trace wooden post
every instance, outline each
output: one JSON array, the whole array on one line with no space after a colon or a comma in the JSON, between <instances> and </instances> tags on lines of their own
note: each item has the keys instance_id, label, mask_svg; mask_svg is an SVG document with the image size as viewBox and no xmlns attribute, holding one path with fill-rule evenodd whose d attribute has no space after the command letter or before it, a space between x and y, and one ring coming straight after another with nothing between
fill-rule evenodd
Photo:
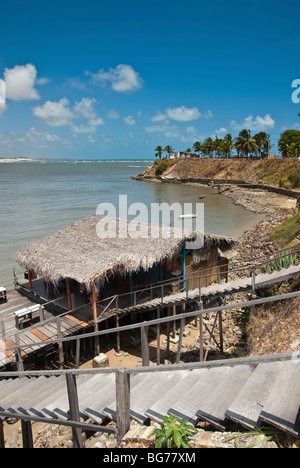
<instances>
[{"instance_id":1,"label":"wooden post","mask_svg":"<svg viewBox=\"0 0 300 468\"><path fill-rule=\"evenodd\" d=\"M5 323L3 319L0 323L1 337L4 341L5 339Z\"/></svg>"},{"instance_id":2,"label":"wooden post","mask_svg":"<svg viewBox=\"0 0 300 468\"><path fill-rule=\"evenodd\" d=\"M77 369L79 368L80 364L80 340L77 336L76 341L76 364L75 364Z\"/></svg>"},{"instance_id":3,"label":"wooden post","mask_svg":"<svg viewBox=\"0 0 300 468\"><path fill-rule=\"evenodd\" d=\"M71 374L66 374L67 388L71 420L76 422L80 422L80 418L79 409L77 389L76 382L76 376ZM81 429L77 427L72 427L73 441L75 448L83 448L83 445Z\"/></svg>"},{"instance_id":4,"label":"wooden post","mask_svg":"<svg viewBox=\"0 0 300 468\"><path fill-rule=\"evenodd\" d=\"M222 311L221 311L217 314L219 314L219 328L220 344L220 351L222 354L224 353L223 340L222 322Z\"/></svg>"},{"instance_id":5,"label":"wooden post","mask_svg":"<svg viewBox=\"0 0 300 468\"><path fill-rule=\"evenodd\" d=\"M177 353L176 358L176 364L178 364L180 360L181 350L183 335L185 324L185 320L183 317L180 322L180 331L178 345Z\"/></svg>"},{"instance_id":6,"label":"wooden post","mask_svg":"<svg viewBox=\"0 0 300 468\"><path fill-rule=\"evenodd\" d=\"M68 277L66 279L67 292L68 302L68 306L71 311L72 308L72 301L71 294L70 281Z\"/></svg>"},{"instance_id":7,"label":"wooden post","mask_svg":"<svg viewBox=\"0 0 300 468\"><path fill-rule=\"evenodd\" d=\"M200 350L199 357L201 363L204 359L203 342L203 313L201 313L199 317L199 330L200 346ZM203 311L203 302L201 301L200 300L198 304L200 312L201 311Z\"/></svg>"},{"instance_id":8,"label":"wooden post","mask_svg":"<svg viewBox=\"0 0 300 468\"><path fill-rule=\"evenodd\" d=\"M63 344L61 340L62 336L60 324L60 319L58 316L57 321L57 330L58 340L59 358L60 368L62 368L63 367L64 359Z\"/></svg>"},{"instance_id":9,"label":"wooden post","mask_svg":"<svg viewBox=\"0 0 300 468\"><path fill-rule=\"evenodd\" d=\"M92 291L92 299L93 315L93 319L96 326L97 320L97 310L96 295L95 284L93 284Z\"/></svg>"},{"instance_id":10,"label":"wooden post","mask_svg":"<svg viewBox=\"0 0 300 468\"><path fill-rule=\"evenodd\" d=\"M157 324L157 363L159 366L160 362L160 324ZM157 311L157 319L160 319L160 309L158 306Z\"/></svg>"},{"instance_id":11,"label":"wooden post","mask_svg":"<svg viewBox=\"0 0 300 468\"><path fill-rule=\"evenodd\" d=\"M31 270L28 270L28 274L29 288L32 289L32 274Z\"/></svg>"},{"instance_id":12,"label":"wooden post","mask_svg":"<svg viewBox=\"0 0 300 468\"><path fill-rule=\"evenodd\" d=\"M23 448L33 448L33 441L32 430L31 421L27 421L21 420L22 436L23 444Z\"/></svg>"},{"instance_id":13,"label":"wooden post","mask_svg":"<svg viewBox=\"0 0 300 468\"><path fill-rule=\"evenodd\" d=\"M120 445L123 437L130 428L130 373L125 373L124 369L118 369L116 372L116 405L117 439L118 445Z\"/></svg>"},{"instance_id":14,"label":"wooden post","mask_svg":"<svg viewBox=\"0 0 300 468\"><path fill-rule=\"evenodd\" d=\"M117 351L119 354L120 350L120 332L117 332ZM117 313L116 316L116 327L119 328L119 317Z\"/></svg>"},{"instance_id":15,"label":"wooden post","mask_svg":"<svg viewBox=\"0 0 300 468\"><path fill-rule=\"evenodd\" d=\"M3 421L4 420L0 419L0 449L6 448L5 447L5 443Z\"/></svg>"},{"instance_id":16,"label":"wooden post","mask_svg":"<svg viewBox=\"0 0 300 468\"><path fill-rule=\"evenodd\" d=\"M148 328L147 326L143 326L142 328L141 326L141 341L142 361L142 366L149 366L149 352L148 333Z\"/></svg>"}]
</instances>

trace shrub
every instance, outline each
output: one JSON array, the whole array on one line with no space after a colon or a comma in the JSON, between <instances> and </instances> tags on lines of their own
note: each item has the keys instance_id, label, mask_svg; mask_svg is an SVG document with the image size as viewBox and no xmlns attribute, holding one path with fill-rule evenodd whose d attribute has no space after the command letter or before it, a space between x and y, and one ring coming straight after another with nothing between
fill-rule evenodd
<instances>
[{"instance_id":1,"label":"shrub","mask_svg":"<svg viewBox=\"0 0 300 468\"><path fill-rule=\"evenodd\" d=\"M161 175L168 167L168 162L166 161L161 161L161 162L157 167L155 171L156 176L157 175Z\"/></svg>"}]
</instances>

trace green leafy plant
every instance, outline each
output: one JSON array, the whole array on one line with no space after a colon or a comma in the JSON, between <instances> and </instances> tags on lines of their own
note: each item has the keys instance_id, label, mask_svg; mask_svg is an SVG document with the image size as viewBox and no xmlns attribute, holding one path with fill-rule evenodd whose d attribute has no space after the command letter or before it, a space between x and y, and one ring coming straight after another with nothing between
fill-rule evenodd
<instances>
[{"instance_id":1,"label":"green leafy plant","mask_svg":"<svg viewBox=\"0 0 300 468\"><path fill-rule=\"evenodd\" d=\"M250 431L248 431L243 434L258 436L263 436L262 438L258 439L250 444L249 444L243 447L246 448L254 448L261 444L271 441L275 442L278 445L280 445L279 438L280 433L278 430L265 427L257 428L259 427L254 426L256 430ZM235 448L241 448L242 446L241 438L242 438L240 433L236 434L235 434L227 439L225 440L228 441L236 439L235 440Z\"/></svg>"},{"instance_id":2,"label":"green leafy plant","mask_svg":"<svg viewBox=\"0 0 300 468\"><path fill-rule=\"evenodd\" d=\"M180 448L189 448L188 437L196 433L192 425L188 424L186 420L177 417L172 415L162 417L161 429L156 429L155 432L156 437L155 448L159 448L164 447L171 448L175 447Z\"/></svg>"}]
</instances>

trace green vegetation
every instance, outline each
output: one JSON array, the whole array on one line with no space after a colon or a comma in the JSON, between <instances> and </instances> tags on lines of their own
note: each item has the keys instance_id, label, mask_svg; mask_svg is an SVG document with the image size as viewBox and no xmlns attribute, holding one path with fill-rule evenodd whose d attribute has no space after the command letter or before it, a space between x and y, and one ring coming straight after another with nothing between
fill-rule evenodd
<instances>
[{"instance_id":1,"label":"green vegetation","mask_svg":"<svg viewBox=\"0 0 300 468\"><path fill-rule=\"evenodd\" d=\"M196 141L192 147L193 151L202 157L222 157L229 158L233 156L233 150L236 150L238 156L245 157L254 156L262 158L267 157L268 154L271 147L270 137L267 133L263 132L258 133L252 136L250 130L243 129L234 140L231 134L226 134L223 139L216 136L214 140L210 137L206 138L203 143ZM168 145L164 149L160 146L157 146L155 150L155 156L161 158L162 152L166 151L169 156L175 150Z\"/></svg>"},{"instance_id":2,"label":"green vegetation","mask_svg":"<svg viewBox=\"0 0 300 468\"><path fill-rule=\"evenodd\" d=\"M282 247L286 246L292 241L299 236L300 232L300 213L296 213L295 215L290 218L286 220L278 226L273 229L269 235L269 241L276 242Z\"/></svg>"},{"instance_id":3,"label":"green vegetation","mask_svg":"<svg viewBox=\"0 0 300 468\"><path fill-rule=\"evenodd\" d=\"M168 448L190 448L188 441L188 437L193 435L196 432L194 428L184 420L172 415L170 416L165 416L161 418L162 420L161 429L156 429L155 431L156 439L155 448L167 447Z\"/></svg>"},{"instance_id":4,"label":"green vegetation","mask_svg":"<svg viewBox=\"0 0 300 468\"><path fill-rule=\"evenodd\" d=\"M279 150L283 157L293 157L297 158L300 157L300 131L292 129L293 130L287 130L282 133L280 138L279 141L278 146Z\"/></svg>"},{"instance_id":5,"label":"green vegetation","mask_svg":"<svg viewBox=\"0 0 300 468\"><path fill-rule=\"evenodd\" d=\"M272 146L270 136L265 132L260 132L252 135L250 130L244 129L234 139L230 133L226 134L223 138L215 137L215 139L208 137L202 143L198 141L194 142L192 149L199 157L219 158L244 157L254 157L263 159L267 157ZM300 157L300 131L291 129L283 132L280 137L278 145L279 151L283 158L291 157L296 158ZM161 158L163 152L165 151L168 157L175 150L168 145L164 148L157 146L155 150L155 156Z\"/></svg>"},{"instance_id":6,"label":"green vegetation","mask_svg":"<svg viewBox=\"0 0 300 468\"><path fill-rule=\"evenodd\" d=\"M162 160L164 161L161 161L159 165L157 167L155 171L155 173L157 176L162 174L168 167L168 162L166 160Z\"/></svg>"}]
</instances>

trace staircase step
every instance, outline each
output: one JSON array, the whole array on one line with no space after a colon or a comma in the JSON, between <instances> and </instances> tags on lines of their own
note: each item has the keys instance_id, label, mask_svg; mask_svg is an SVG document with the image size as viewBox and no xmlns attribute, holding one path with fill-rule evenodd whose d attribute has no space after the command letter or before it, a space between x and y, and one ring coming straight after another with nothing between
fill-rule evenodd
<instances>
[{"instance_id":1,"label":"staircase step","mask_svg":"<svg viewBox=\"0 0 300 468\"><path fill-rule=\"evenodd\" d=\"M254 369L248 365L240 365L228 369L228 373L220 378L215 387L208 395L208 396L199 403L199 408L196 415L201 419L210 423L222 431L224 431L228 422L228 418L226 415L226 411L234 399L236 395L244 385L251 375Z\"/></svg>"},{"instance_id":2,"label":"staircase step","mask_svg":"<svg viewBox=\"0 0 300 468\"><path fill-rule=\"evenodd\" d=\"M169 413L184 419L195 425L199 419L197 412L204 404L221 380L222 381L232 369L228 366L224 366L222 367L207 369L207 372L190 387L187 391L183 393L177 401L172 404L168 410Z\"/></svg>"},{"instance_id":3,"label":"staircase step","mask_svg":"<svg viewBox=\"0 0 300 468\"><path fill-rule=\"evenodd\" d=\"M138 396L133 389L131 400L131 410L130 412L133 419L142 424L146 423L149 418L145 414L146 410L154 403L158 400L156 399L163 397L173 385L184 379L191 371L178 371L174 372L170 371L166 372L154 373L151 385L148 387L146 393L145 391L139 392Z\"/></svg>"},{"instance_id":4,"label":"staircase step","mask_svg":"<svg viewBox=\"0 0 300 468\"><path fill-rule=\"evenodd\" d=\"M259 418L261 411L265 404L277 375L284 363L280 362L273 362L271 363L263 363L258 365L241 390L234 400L229 406L226 412L226 416L235 422L240 424L249 429L260 427L261 423Z\"/></svg>"},{"instance_id":5,"label":"staircase step","mask_svg":"<svg viewBox=\"0 0 300 468\"><path fill-rule=\"evenodd\" d=\"M196 423L193 419L198 408L194 409L194 400L200 396L199 394L206 386L205 382L207 382L207 387L217 371L218 375L226 372L225 367L215 369L195 369L189 373L186 377L173 386L168 392L148 409L145 413L149 418L158 422L161 420L161 417L166 415L172 411L172 414L188 420L192 423Z\"/></svg>"},{"instance_id":6,"label":"staircase step","mask_svg":"<svg viewBox=\"0 0 300 468\"><path fill-rule=\"evenodd\" d=\"M260 415L260 419L264 422L272 425L279 429L289 433L294 437L298 436L300 429L300 364L299 359L285 362L272 387L270 394Z\"/></svg>"}]
</instances>

